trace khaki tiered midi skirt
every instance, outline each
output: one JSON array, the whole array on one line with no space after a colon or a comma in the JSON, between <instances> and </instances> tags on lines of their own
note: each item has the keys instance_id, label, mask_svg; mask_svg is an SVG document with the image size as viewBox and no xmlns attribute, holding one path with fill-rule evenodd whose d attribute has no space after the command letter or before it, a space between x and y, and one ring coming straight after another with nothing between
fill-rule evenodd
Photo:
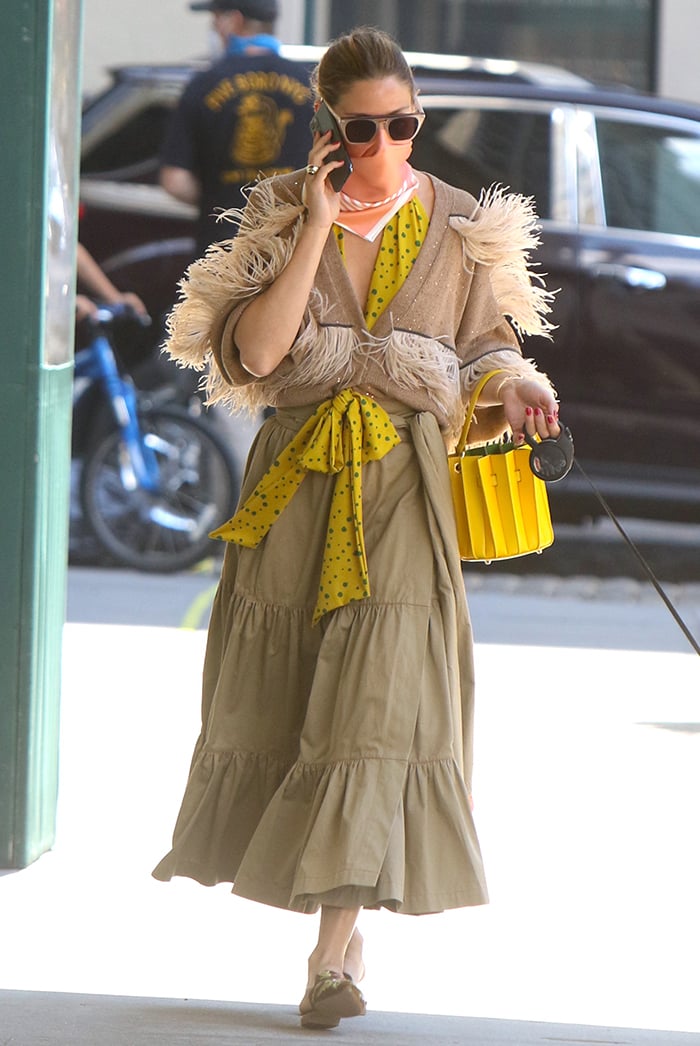
<instances>
[{"instance_id":1,"label":"khaki tiered midi skirt","mask_svg":"<svg viewBox=\"0 0 700 1046\"><path fill-rule=\"evenodd\" d=\"M310 472L257 549L228 545L211 619L204 667L202 725L170 851L153 872L158 880L185 875L207 885L231 881L234 893L266 904L314 913L320 905L382 907L411 915L487 902L482 860L470 808L473 711L472 638L456 541L444 444L435 417L383 402L402 440L382 460L369 462L362 470L364 528L371 596L331 611L312 627L334 477ZM246 498L313 409L284 409L264 423L251 449L242 496Z\"/></svg>"}]
</instances>

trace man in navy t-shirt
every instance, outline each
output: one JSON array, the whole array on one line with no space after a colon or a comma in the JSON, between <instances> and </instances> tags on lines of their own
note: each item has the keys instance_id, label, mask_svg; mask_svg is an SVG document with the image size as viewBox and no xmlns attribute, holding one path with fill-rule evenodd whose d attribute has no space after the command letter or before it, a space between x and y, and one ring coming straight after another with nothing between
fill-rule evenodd
<instances>
[{"instance_id":1,"label":"man in navy t-shirt","mask_svg":"<svg viewBox=\"0 0 700 1046\"><path fill-rule=\"evenodd\" d=\"M222 210L245 205L242 189L260 178L305 167L312 140L309 125L313 112L308 70L302 64L281 58L279 42L272 33L278 11L277 0L209 0L189 4L192 9L212 12L215 29L225 44L226 55L190 81L174 114L161 154L160 182L171 195L199 207L197 244L200 255L210 243L230 238L238 228L233 223L215 220Z\"/></svg>"}]
</instances>

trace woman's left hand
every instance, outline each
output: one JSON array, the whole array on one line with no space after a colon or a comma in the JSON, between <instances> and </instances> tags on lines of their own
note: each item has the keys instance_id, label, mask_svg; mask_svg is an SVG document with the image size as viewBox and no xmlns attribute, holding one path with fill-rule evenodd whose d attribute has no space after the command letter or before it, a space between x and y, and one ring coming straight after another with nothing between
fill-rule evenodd
<instances>
[{"instance_id":1,"label":"woman's left hand","mask_svg":"<svg viewBox=\"0 0 700 1046\"><path fill-rule=\"evenodd\" d=\"M528 379L518 379L504 382L499 393L508 424L513 433L514 443L524 443L525 432L532 436L536 434L543 438L557 438L560 432L558 417L559 408L552 391L540 382Z\"/></svg>"}]
</instances>

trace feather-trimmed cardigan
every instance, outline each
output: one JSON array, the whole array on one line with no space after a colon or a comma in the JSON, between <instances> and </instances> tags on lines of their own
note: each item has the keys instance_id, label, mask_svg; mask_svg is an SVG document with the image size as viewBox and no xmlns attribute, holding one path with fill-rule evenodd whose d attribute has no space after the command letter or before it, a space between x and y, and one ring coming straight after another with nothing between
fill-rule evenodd
<instances>
[{"instance_id":1,"label":"feather-trimmed cardigan","mask_svg":"<svg viewBox=\"0 0 700 1046\"><path fill-rule=\"evenodd\" d=\"M448 439L460 430L470 390L483 373L499 367L509 374L547 380L521 352L518 334L549 335L549 296L540 279L529 272L530 253L538 244L536 217L529 199L494 188L479 200L431 176L435 197L428 230L411 272L369 334L333 234L329 233L300 330L290 351L271 374L257 379L242 367L235 341L235 327L245 307L275 279L289 261L306 214L301 197L303 171L259 182L251 191L245 210L226 215L241 224L236 238L210 247L204 257L190 266L181 284L181 298L169 317L166 350L180 365L208 371L204 382L209 403L227 402L233 409L311 405L334 395L342 388L356 388L374 397L395 399L416 410L433 412ZM480 441L498 435L506 426L501 407L485 407L478 410L470 438Z\"/></svg>"}]
</instances>

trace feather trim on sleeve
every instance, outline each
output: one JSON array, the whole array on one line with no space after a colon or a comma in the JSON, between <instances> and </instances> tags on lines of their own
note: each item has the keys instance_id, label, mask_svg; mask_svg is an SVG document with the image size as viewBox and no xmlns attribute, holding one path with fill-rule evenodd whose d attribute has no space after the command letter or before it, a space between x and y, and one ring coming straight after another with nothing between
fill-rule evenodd
<instances>
[{"instance_id":1,"label":"feather trim on sleeve","mask_svg":"<svg viewBox=\"0 0 700 1046\"><path fill-rule=\"evenodd\" d=\"M239 222L239 233L232 240L210 246L202 258L190 265L179 286L179 300L167 320L167 337L163 350L181 366L201 370L211 368L207 384L212 400L224 398L231 390L212 362L212 339L235 307L245 303L271 284L288 263L298 238L304 206L297 198L284 202L276 196L271 179L257 184L250 193L246 209L225 211L224 218Z\"/></svg>"},{"instance_id":2,"label":"feather trim on sleeve","mask_svg":"<svg viewBox=\"0 0 700 1046\"><path fill-rule=\"evenodd\" d=\"M320 315L326 306L319 292L313 291L306 312L305 321L289 354L270 374L238 389L227 385L218 399L224 400L235 409L246 408L253 412L260 408L278 405L281 392L291 389L315 389L334 381L341 388L349 383L354 370L355 357L360 341L354 328L320 321Z\"/></svg>"},{"instance_id":3,"label":"feather trim on sleeve","mask_svg":"<svg viewBox=\"0 0 700 1046\"><path fill-rule=\"evenodd\" d=\"M554 391L554 386L546 374L538 369L536 363L533 359L523 357L517 350L504 347L487 353L475 360L461 367L460 372L460 383L466 402L472 389L484 374L494 370L504 370L503 377L510 376L537 381L545 387L550 388Z\"/></svg>"},{"instance_id":4,"label":"feather trim on sleeve","mask_svg":"<svg viewBox=\"0 0 700 1046\"><path fill-rule=\"evenodd\" d=\"M546 318L551 309L552 294L545 289L542 277L531 270L530 255L540 243L538 222L532 198L506 192L503 186L494 185L481 193L476 211L469 217L454 215L449 219L450 226L461 235L465 268L471 269L471 263L480 263L489 268L492 287L497 302L503 313L509 317L518 331L524 334L551 337L552 325Z\"/></svg>"}]
</instances>

